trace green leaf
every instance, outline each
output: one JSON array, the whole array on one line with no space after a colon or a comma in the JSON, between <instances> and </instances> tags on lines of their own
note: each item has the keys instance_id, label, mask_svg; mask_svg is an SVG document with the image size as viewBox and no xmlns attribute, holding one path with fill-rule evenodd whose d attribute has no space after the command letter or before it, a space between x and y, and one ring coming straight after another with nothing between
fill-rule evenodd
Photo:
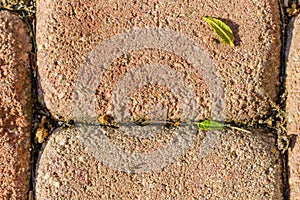
<instances>
[{"instance_id":1,"label":"green leaf","mask_svg":"<svg viewBox=\"0 0 300 200\"><path fill-rule=\"evenodd\" d=\"M214 31L223 42L233 47L234 47L234 36L232 31L230 27L220 20L212 17L204 16L203 15L203 19L212 27Z\"/></svg>"},{"instance_id":2,"label":"green leaf","mask_svg":"<svg viewBox=\"0 0 300 200\"><path fill-rule=\"evenodd\" d=\"M205 130L203 131L212 130L222 130L224 128L224 124L222 123L217 122L212 120L205 120L201 122L196 122L197 125L200 130Z\"/></svg>"}]
</instances>

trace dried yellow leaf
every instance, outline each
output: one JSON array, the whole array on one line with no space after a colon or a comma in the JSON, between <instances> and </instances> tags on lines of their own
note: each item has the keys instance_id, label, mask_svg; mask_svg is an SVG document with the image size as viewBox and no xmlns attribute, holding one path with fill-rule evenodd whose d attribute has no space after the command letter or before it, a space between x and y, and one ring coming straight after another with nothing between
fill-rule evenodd
<instances>
[{"instance_id":1,"label":"dried yellow leaf","mask_svg":"<svg viewBox=\"0 0 300 200\"><path fill-rule=\"evenodd\" d=\"M115 127L119 127L117 123L115 122L113 117L112 116L107 114L104 114L98 117L99 124L100 123L102 125L110 126Z\"/></svg>"}]
</instances>

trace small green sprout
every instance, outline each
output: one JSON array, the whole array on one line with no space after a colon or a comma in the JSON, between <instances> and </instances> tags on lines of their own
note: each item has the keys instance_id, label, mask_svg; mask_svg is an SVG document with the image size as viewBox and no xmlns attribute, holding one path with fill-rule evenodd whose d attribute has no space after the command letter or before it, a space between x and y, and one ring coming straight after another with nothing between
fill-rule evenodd
<instances>
[{"instance_id":1,"label":"small green sprout","mask_svg":"<svg viewBox=\"0 0 300 200\"><path fill-rule=\"evenodd\" d=\"M212 120L206 120L199 122L195 122L196 126L197 125L199 130L207 131L210 130L223 130L225 128L229 128L234 130L243 131L241 132L251 133L250 131L240 128L233 126L232 125L219 122Z\"/></svg>"},{"instance_id":2,"label":"small green sprout","mask_svg":"<svg viewBox=\"0 0 300 200\"><path fill-rule=\"evenodd\" d=\"M199 129L202 130L206 131L209 130L222 130L224 127L225 126L224 123L220 123L212 120L205 120L201 122L195 122Z\"/></svg>"}]
</instances>

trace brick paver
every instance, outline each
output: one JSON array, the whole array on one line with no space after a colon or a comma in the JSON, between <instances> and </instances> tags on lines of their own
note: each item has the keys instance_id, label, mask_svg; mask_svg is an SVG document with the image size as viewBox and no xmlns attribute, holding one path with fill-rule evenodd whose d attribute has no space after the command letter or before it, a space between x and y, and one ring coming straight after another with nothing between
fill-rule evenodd
<instances>
[{"instance_id":1,"label":"brick paver","mask_svg":"<svg viewBox=\"0 0 300 200\"><path fill-rule=\"evenodd\" d=\"M248 0L241 3L229 1L220 1L216 3L212 1L201 0L189 2L183 1L153 1L149 2L137 1L117 1L111 2L93 1L58 1L42 0L37 3L37 33L38 55L38 66L41 79L41 93L48 108L56 118L62 117L66 120L72 118L72 94L74 82L77 77L79 69L84 66L87 56L102 42L116 35L135 28L152 27L170 29L179 32L196 41L210 56L224 81L227 104L227 119L232 120L251 120L266 114L269 109L268 99L276 100L278 85L280 42L280 24L278 3L273 1L254 1ZM129 52L131 59L121 57L118 65L109 75L108 71L106 79L99 77L99 81L109 84L113 83L122 74L121 65L126 69L139 65L145 65L159 60L173 66L174 55L165 55L165 52L139 52L146 55L141 58L135 56L137 52ZM232 48L216 41L216 36L211 29L201 18L206 15L217 17L225 20L234 31L236 40L236 47ZM110 85L103 84L107 89L103 95L100 91L96 97L99 103L108 101L111 91ZM197 83L194 90L207 92L207 85ZM176 59L178 63L188 69L187 65L184 60ZM201 103L203 107L207 108L205 94L198 94L205 99ZM103 114L100 107L96 114ZM199 81L199 78L192 81Z\"/></svg>"},{"instance_id":2,"label":"brick paver","mask_svg":"<svg viewBox=\"0 0 300 200\"><path fill-rule=\"evenodd\" d=\"M40 159L37 173L36 188L37 199L160 199L282 199L281 159L280 154L274 145L275 139L268 132L261 130L246 134L242 132L226 130L220 135L214 148L207 151L205 155L201 154L203 147L201 133L196 140L195 147L189 150L179 159L172 164L160 171L149 173L128 173L116 170L101 163L79 138L78 132L74 129L63 129L55 132L49 140Z\"/></svg>"},{"instance_id":3,"label":"brick paver","mask_svg":"<svg viewBox=\"0 0 300 200\"><path fill-rule=\"evenodd\" d=\"M25 24L16 16L6 11L1 11L0 14L0 114L0 155L0 199L27 199L28 192L30 187L29 184L31 168L31 155L30 151L31 145L31 116L32 112L31 97L31 76L29 55L31 51L31 41Z\"/></svg>"},{"instance_id":4,"label":"brick paver","mask_svg":"<svg viewBox=\"0 0 300 200\"><path fill-rule=\"evenodd\" d=\"M300 17L297 17L295 21L292 41L290 49L290 54L288 59L287 70L287 86L286 84L288 94L287 105L287 110L288 128L288 135L291 135L292 141L289 151L289 172L290 194L290 198L294 200L300 199L300 43L299 45L300 37Z\"/></svg>"}]
</instances>

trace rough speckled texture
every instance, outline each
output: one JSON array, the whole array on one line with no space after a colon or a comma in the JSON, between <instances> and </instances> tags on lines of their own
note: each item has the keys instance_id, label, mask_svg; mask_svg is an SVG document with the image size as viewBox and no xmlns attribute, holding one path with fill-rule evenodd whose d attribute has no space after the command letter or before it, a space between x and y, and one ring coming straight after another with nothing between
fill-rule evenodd
<instances>
[{"instance_id":1,"label":"rough speckled texture","mask_svg":"<svg viewBox=\"0 0 300 200\"><path fill-rule=\"evenodd\" d=\"M31 86L30 64L29 55L31 51L31 41L26 26L17 16L1 10L0 15L0 114L0 151L1 155L0 160L0 199L26 199L29 187L31 161L30 156L30 148L31 141L30 137L31 129Z\"/></svg>"},{"instance_id":2,"label":"rough speckled texture","mask_svg":"<svg viewBox=\"0 0 300 200\"><path fill-rule=\"evenodd\" d=\"M36 199L282 199L281 158L274 144L275 140L272 135L262 130L254 131L250 134L242 132L227 130L220 135L215 146L204 156L200 154L204 135L200 133L195 139L195 145L181 157L170 165L159 171L148 173L134 173L128 174L108 167L97 160L78 138L78 133L73 128L55 131L48 141L40 158L38 167L36 183Z\"/></svg>"},{"instance_id":3,"label":"rough speckled texture","mask_svg":"<svg viewBox=\"0 0 300 200\"><path fill-rule=\"evenodd\" d=\"M291 148L289 148L289 170L290 176L289 180L290 186L290 198L293 200L300 200L300 43L299 45L300 37L300 17L298 16L295 21L295 26L294 28L292 41L290 49L290 54L288 59L287 70L287 85L286 85L288 93L287 106L287 111L288 127L287 127L289 135L293 135L292 140Z\"/></svg>"},{"instance_id":4,"label":"rough speckled texture","mask_svg":"<svg viewBox=\"0 0 300 200\"><path fill-rule=\"evenodd\" d=\"M37 4L37 32L38 54L38 67L41 80L41 93L44 97L45 103L54 116L62 116L66 119L71 118L72 89L80 66L86 59L89 54L100 42L113 36L136 27L159 27L181 32L196 41L201 47L207 51L223 78L227 102L227 118L231 120L251 120L267 113L269 106L268 99L275 100L277 92L280 45L279 12L277 1L257 0L247 0L242 3L228 0L208 1L204 0L190 1L179 1L159 0L146 2L129 0L125 1L74 1L63 1L41 0ZM218 42L215 34L211 29L201 18L206 15L221 18L232 28L236 39L234 48ZM130 68L137 60L127 63L127 58L122 62ZM97 95L98 102L103 102L103 96ZM151 53L149 58L140 61L144 64L152 57ZM120 74L117 67L114 72L116 75ZM208 106L204 97L203 107ZM108 81L114 82L113 76ZM101 107L98 114L101 114ZM112 95L108 93L106 97Z\"/></svg>"}]
</instances>

